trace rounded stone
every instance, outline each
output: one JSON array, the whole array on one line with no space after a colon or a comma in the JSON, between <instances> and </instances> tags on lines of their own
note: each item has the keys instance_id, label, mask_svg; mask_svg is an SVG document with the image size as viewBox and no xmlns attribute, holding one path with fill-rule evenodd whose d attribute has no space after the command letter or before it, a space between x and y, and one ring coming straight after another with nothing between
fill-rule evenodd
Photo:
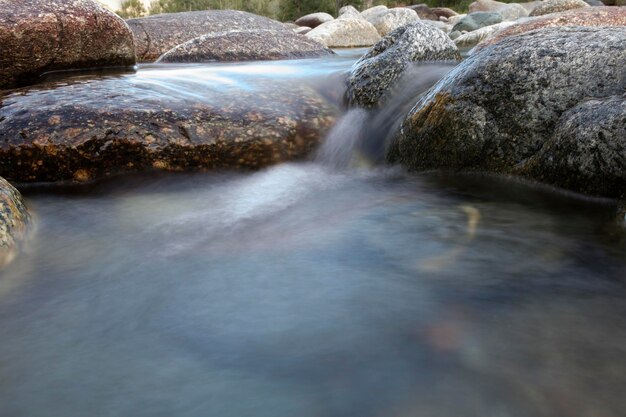
<instances>
[{"instance_id":1,"label":"rounded stone","mask_svg":"<svg viewBox=\"0 0 626 417\"><path fill-rule=\"evenodd\" d=\"M326 22L334 20L333 16L327 13L320 12L318 13L314 13L303 16L297 19L295 23L299 26L303 26L308 27L312 29Z\"/></svg>"},{"instance_id":2,"label":"rounded stone","mask_svg":"<svg viewBox=\"0 0 626 417\"><path fill-rule=\"evenodd\" d=\"M414 10L407 8L393 8L374 15L370 18L368 20L376 29L381 36L385 36L392 31L398 28L420 20L420 18Z\"/></svg>"},{"instance_id":3,"label":"rounded stone","mask_svg":"<svg viewBox=\"0 0 626 417\"><path fill-rule=\"evenodd\" d=\"M380 40L380 36L375 27L364 19L342 18L325 23L310 31L305 36L327 47L356 47L371 46Z\"/></svg>"},{"instance_id":4,"label":"rounded stone","mask_svg":"<svg viewBox=\"0 0 626 417\"><path fill-rule=\"evenodd\" d=\"M561 12L573 9L588 7L590 6L582 0L548 0L543 2L533 9L529 16L540 16L555 13Z\"/></svg>"},{"instance_id":5,"label":"rounded stone","mask_svg":"<svg viewBox=\"0 0 626 417\"><path fill-rule=\"evenodd\" d=\"M470 32L479 29L483 27L492 25L497 24L502 22L502 15L496 12L475 12L469 14L462 18L453 26L452 31L457 31L461 32L465 31Z\"/></svg>"}]
</instances>

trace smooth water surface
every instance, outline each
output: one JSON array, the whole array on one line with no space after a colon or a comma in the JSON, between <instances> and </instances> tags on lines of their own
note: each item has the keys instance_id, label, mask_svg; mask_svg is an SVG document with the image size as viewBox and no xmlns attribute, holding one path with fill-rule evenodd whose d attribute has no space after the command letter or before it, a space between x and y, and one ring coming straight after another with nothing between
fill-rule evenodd
<instances>
[{"instance_id":1,"label":"smooth water surface","mask_svg":"<svg viewBox=\"0 0 626 417\"><path fill-rule=\"evenodd\" d=\"M147 174L116 178L81 188L25 189L29 204L36 216L37 228L24 254L0 274L0 416L150 416L291 417L380 416L455 417L622 416L626 407L626 247L610 202L592 201L508 179L473 175L407 174L397 168L371 165L371 158L349 156L357 148L351 135L365 130L358 126L377 117L351 112L340 122L315 161L285 164L254 173ZM263 76L242 70L241 79L232 75L248 64L194 68L146 68L126 77L153 77L164 86L163 70L167 77L199 72L246 82ZM345 70L351 61L343 56L319 62L320 80ZM295 73L306 67L303 62L257 64L257 72L284 67Z\"/></svg>"}]
</instances>

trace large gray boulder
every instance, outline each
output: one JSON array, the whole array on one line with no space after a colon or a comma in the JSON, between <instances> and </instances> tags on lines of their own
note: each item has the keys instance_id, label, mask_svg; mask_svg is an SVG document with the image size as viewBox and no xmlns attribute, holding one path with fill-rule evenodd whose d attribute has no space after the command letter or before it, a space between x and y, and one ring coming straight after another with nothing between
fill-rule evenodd
<instances>
[{"instance_id":1,"label":"large gray boulder","mask_svg":"<svg viewBox=\"0 0 626 417\"><path fill-rule=\"evenodd\" d=\"M197 81L193 78L165 80L129 75L86 80L80 78L13 91L0 97L0 175L12 181L23 182L88 181L121 173L148 170L204 170L216 168L258 168L307 156L319 143L335 120L337 109L318 93L304 85L256 82L253 87Z\"/></svg>"},{"instance_id":2,"label":"large gray boulder","mask_svg":"<svg viewBox=\"0 0 626 417\"><path fill-rule=\"evenodd\" d=\"M529 15L529 11L521 5L516 3L504 3L492 0L477 0L469 5L469 13L480 12L496 12L501 14L504 21L514 21L518 19Z\"/></svg>"},{"instance_id":3,"label":"large gray boulder","mask_svg":"<svg viewBox=\"0 0 626 417\"><path fill-rule=\"evenodd\" d=\"M279 32L263 30L232 31L205 35L187 42L172 49L159 58L157 62L166 62L188 63L218 61L270 60L305 58L333 55L333 51L314 41L291 31L287 32Z\"/></svg>"},{"instance_id":4,"label":"large gray boulder","mask_svg":"<svg viewBox=\"0 0 626 417\"><path fill-rule=\"evenodd\" d=\"M576 178L548 174L549 165L531 169L529 163L550 142L578 141L577 137L592 137L593 133L581 130L583 123L574 124L567 120L584 120L579 114L604 109L615 104L615 98L603 102L603 98L623 95L626 81L626 27L563 27L542 29L511 36L472 55L452 71L416 103L399 130L388 153L388 159L418 170L443 169L486 171L519 175L590 194L613 197L622 194L625 189L612 185L600 187L593 183L580 183ZM610 162L611 166L626 166L626 153L615 152L617 162ZM610 140L599 140L615 147L614 141L626 140L616 128ZM586 165L577 154L567 166ZM596 120L598 133L606 123L600 114ZM554 151L551 156L562 158L568 155ZM599 99L602 104L585 102L594 98ZM620 121L619 116L606 116L610 120ZM606 172L602 166L595 172ZM605 170L609 177L613 171Z\"/></svg>"},{"instance_id":5,"label":"large gray boulder","mask_svg":"<svg viewBox=\"0 0 626 417\"><path fill-rule=\"evenodd\" d=\"M424 61L437 61L456 60L460 59L459 51L455 45L445 33L423 22L418 22L398 28L385 37L372 48L360 60L356 62L348 78L347 99L350 105L365 107L374 107L381 104L385 96L412 63Z\"/></svg>"},{"instance_id":6,"label":"large gray boulder","mask_svg":"<svg viewBox=\"0 0 626 417\"><path fill-rule=\"evenodd\" d=\"M587 3L582 0L548 0L543 2L533 9L529 16L540 16L554 13L563 12L569 10L587 7L590 7Z\"/></svg>"},{"instance_id":7,"label":"large gray boulder","mask_svg":"<svg viewBox=\"0 0 626 417\"><path fill-rule=\"evenodd\" d=\"M314 28L326 22L334 20L333 16L327 13L320 12L318 13L314 13L303 16L297 19L295 23L299 26Z\"/></svg>"},{"instance_id":8,"label":"large gray boulder","mask_svg":"<svg viewBox=\"0 0 626 417\"><path fill-rule=\"evenodd\" d=\"M18 1L0 1L0 89L35 83L43 72L100 67L131 66L135 64L135 57L132 34L123 20L95 1L87 0L22 0Z\"/></svg>"},{"instance_id":9,"label":"large gray boulder","mask_svg":"<svg viewBox=\"0 0 626 417\"><path fill-rule=\"evenodd\" d=\"M420 20L420 18L414 10L407 8L393 8L373 15L368 20L376 29L381 36L385 36L392 31L398 28Z\"/></svg>"},{"instance_id":10,"label":"large gray boulder","mask_svg":"<svg viewBox=\"0 0 626 417\"><path fill-rule=\"evenodd\" d=\"M327 47L356 47L371 46L380 40L380 36L374 26L366 20L359 18L341 18L325 23L310 31L305 36Z\"/></svg>"},{"instance_id":11,"label":"large gray boulder","mask_svg":"<svg viewBox=\"0 0 626 417\"><path fill-rule=\"evenodd\" d=\"M209 10L189 12L165 14L126 20L133 33L137 57L141 62L152 62L171 49L188 41L209 34L213 34L235 30L243 31L248 30L271 30L277 32L287 32L291 31L283 23L264 17L245 12L230 10Z\"/></svg>"},{"instance_id":12,"label":"large gray boulder","mask_svg":"<svg viewBox=\"0 0 626 417\"><path fill-rule=\"evenodd\" d=\"M367 9L363 11L360 13L361 17L367 20L378 14L386 12L388 10L387 6L383 5L378 5L380 6L375 6Z\"/></svg>"},{"instance_id":13,"label":"large gray boulder","mask_svg":"<svg viewBox=\"0 0 626 417\"><path fill-rule=\"evenodd\" d=\"M356 19L361 18L361 15L357 9L350 5L348 5L341 8L338 13L338 19Z\"/></svg>"},{"instance_id":14,"label":"large gray boulder","mask_svg":"<svg viewBox=\"0 0 626 417\"><path fill-rule=\"evenodd\" d=\"M502 15L496 12L475 12L467 15L459 20L452 28L452 32L456 31L463 32L470 32L479 29L483 27L497 24L502 22Z\"/></svg>"},{"instance_id":15,"label":"large gray boulder","mask_svg":"<svg viewBox=\"0 0 626 417\"><path fill-rule=\"evenodd\" d=\"M0 177L0 269L5 266L13 260L26 234L31 218L21 195L12 185L7 182L4 178Z\"/></svg>"}]
</instances>

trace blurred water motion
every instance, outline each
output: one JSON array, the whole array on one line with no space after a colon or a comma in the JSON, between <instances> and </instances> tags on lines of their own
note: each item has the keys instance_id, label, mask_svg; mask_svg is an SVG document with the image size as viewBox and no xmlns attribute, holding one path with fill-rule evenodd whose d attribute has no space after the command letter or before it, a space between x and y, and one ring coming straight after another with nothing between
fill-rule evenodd
<instances>
[{"instance_id":1,"label":"blurred water motion","mask_svg":"<svg viewBox=\"0 0 626 417\"><path fill-rule=\"evenodd\" d=\"M146 175L117 178L77 189L31 189L26 197L38 218L38 230L28 249L0 276L0 416L210 416L509 417L621 417L626 409L626 247L613 222L614 206L502 178L443 174L409 175L370 163L350 165L361 142L345 138L352 145L328 144L333 151L311 162L283 165L252 174L233 173ZM368 117L349 113L334 134L351 136ZM350 63L330 61L330 75ZM127 77L150 77L151 67ZM230 78L214 65L206 71ZM361 151L372 162L376 153Z\"/></svg>"}]
</instances>

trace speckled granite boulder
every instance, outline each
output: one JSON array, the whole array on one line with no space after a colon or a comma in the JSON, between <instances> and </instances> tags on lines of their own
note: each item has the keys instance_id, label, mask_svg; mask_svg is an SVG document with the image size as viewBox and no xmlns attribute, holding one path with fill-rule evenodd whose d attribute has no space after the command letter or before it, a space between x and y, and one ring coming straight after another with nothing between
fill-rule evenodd
<instances>
[{"instance_id":1,"label":"speckled granite boulder","mask_svg":"<svg viewBox=\"0 0 626 417\"><path fill-rule=\"evenodd\" d=\"M0 97L0 175L17 182L49 182L66 180L87 181L120 173L152 169L169 170L202 170L216 168L259 168L272 164L304 157L316 146L334 121L337 109L317 93L306 86L259 84L252 89L225 84L218 89L193 80L170 81L164 86L148 77L127 76L84 80L80 78L13 91Z\"/></svg>"},{"instance_id":2,"label":"speckled granite boulder","mask_svg":"<svg viewBox=\"0 0 626 417\"><path fill-rule=\"evenodd\" d=\"M523 22L502 30L478 44L474 50L474 52L494 44L510 36L543 28L551 27L572 26L626 26L626 8L606 7L591 7L587 8L581 8L559 13L534 18L526 22Z\"/></svg>"},{"instance_id":3,"label":"speckled granite boulder","mask_svg":"<svg viewBox=\"0 0 626 417\"><path fill-rule=\"evenodd\" d=\"M342 18L325 23L310 31L305 36L328 47L356 47L371 46L380 40L380 36L375 27L364 19Z\"/></svg>"},{"instance_id":4,"label":"speckled granite boulder","mask_svg":"<svg viewBox=\"0 0 626 417\"><path fill-rule=\"evenodd\" d=\"M504 3L492 0L477 0L469 5L469 13L480 12L496 12L502 15L503 21L514 21L522 17L525 17L529 15L529 11L521 5L516 3Z\"/></svg>"},{"instance_id":5,"label":"speckled granite boulder","mask_svg":"<svg viewBox=\"0 0 626 417\"><path fill-rule=\"evenodd\" d=\"M171 49L188 41L207 34L212 34L234 30L244 31L249 30L271 30L277 32L286 32L291 31L284 24L265 17L258 16L250 13L231 10L209 10L189 12L165 14L126 20L134 35L137 58L143 62L152 62Z\"/></svg>"},{"instance_id":6,"label":"speckled granite boulder","mask_svg":"<svg viewBox=\"0 0 626 417\"><path fill-rule=\"evenodd\" d=\"M20 193L10 184L5 179L0 177L0 268L4 267L14 258L19 247L26 234L28 226L30 222L30 216Z\"/></svg>"},{"instance_id":7,"label":"speckled granite boulder","mask_svg":"<svg viewBox=\"0 0 626 417\"><path fill-rule=\"evenodd\" d=\"M21 0L19 1L0 1L0 44L2 48L0 55L0 88L8 88L35 83L42 73L50 71L98 67L131 66L135 64L135 58L132 34L122 19L95 1L89 0Z\"/></svg>"},{"instance_id":8,"label":"speckled granite boulder","mask_svg":"<svg viewBox=\"0 0 626 417\"><path fill-rule=\"evenodd\" d=\"M385 36L392 31L398 28L420 20L420 18L414 10L407 8L393 8L374 15L370 18L368 20L376 29L381 36Z\"/></svg>"},{"instance_id":9,"label":"speckled granite boulder","mask_svg":"<svg viewBox=\"0 0 626 417\"><path fill-rule=\"evenodd\" d=\"M452 31L457 31L461 32L465 31L470 32L479 29L483 27L492 25L497 24L502 22L502 17L499 13L495 12L475 12L467 15L461 19L453 26Z\"/></svg>"},{"instance_id":10,"label":"speckled granite boulder","mask_svg":"<svg viewBox=\"0 0 626 417\"><path fill-rule=\"evenodd\" d=\"M568 10L589 7L587 3L582 0L547 0L536 7L529 15L532 16L539 16L566 11Z\"/></svg>"},{"instance_id":11,"label":"speckled granite boulder","mask_svg":"<svg viewBox=\"0 0 626 417\"><path fill-rule=\"evenodd\" d=\"M333 51L310 39L292 32L278 32L262 30L249 31L232 31L221 33L204 35L176 47L169 51L159 58L157 62L168 63L166 62L186 63L220 61L271 60L306 58L333 55Z\"/></svg>"},{"instance_id":12,"label":"speckled granite boulder","mask_svg":"<svg viewBox=\"0 0 626 417\"><path fill-rule=\"evenodd\" d=\"M361 16L358 10L352 6L350 4L339 9L338 15L338 19L348 19L357 18L355 19L361 18Z\"/></svg>"},{"instance_id":13,"label":"speckled granite boulder","mask_svg":"<svg viewBox=\"0 0 626 417\"><path fill-rule=\"evenodd\" d=\"M307 27L314 28L326 22L334 20L333 16L327 13L320 12L318 13L314 13L303 16L297 19L295 23L299 26L303 26Z\"/></svg>"},{"instance_id":14,"label":"speckled granite boulder","mask_svg":"<svg viewBox=\"0 0 626 417\"><path fill-rule=\"evenodd\" d=\"M556 161L553 169L548 165L528 165L538 155L546 145L554 142L567 152L546 148L553 158L572 158L584 166L589 161L597 161L610 153L598 153L599 157L582 157L584 145L575 142L580 140L592 142L595 134L598 146L617 146L616 142L622 141L620 147L613 148L623 168L626 163L626 154L622 151L624 138L619 127L623 120L623 109L608 115L598 114L592 119L597 126L585 127L583 121L593 111L607 111L610 106L617 108L616 100L608 97L623 95L626 81L626 27L563 27L543 29L511 36L469 57L452 71L417 102L402 124L388 153L389 161L401 163L415 170L444 169L486 171L524 176L593 195L613 197L625 192L619 180L600 186L592 181L579 182L582 176L566 177L559 175L567 172L562 166L574 166L577 162ZM599 136L614 121L617 125L604 139ZM599 179L604 166L597 166L593 177ZM617 178L612 168L606 171L608 178ZM610 161L609 165L614 168L618 162Z\"/></svg>"},{"instance_id":15,"label":"speckled granite boulder","mask_svg":"<svg viewBox=\"0 0 626 417\"><path fill-rule=\"evenodd\" d=\"M517 24L513 22L503 22L498 24L484 27L471 32L466 33L459 36L454 39L455 44L460 48L468 48L472 47L476 45L480 42L492 36L496 33L511 26Z\"/></svg>"},{"instance_id":16,"label":"speckled granite boulder","mask_svg":"<svg viewBox=\"0 0 626 417\"><path fill-rule=\"evenodd\" d=\"M354 106L373 107L380 105L384 96L400 78L408 66L413 62L430 61L459 60L460 56L457 48L445 33L423 22L417 22L397 29L385 37L354 65L348 79L348 87L346 95L349 103Z\"/></svg>"}]
</instances>

